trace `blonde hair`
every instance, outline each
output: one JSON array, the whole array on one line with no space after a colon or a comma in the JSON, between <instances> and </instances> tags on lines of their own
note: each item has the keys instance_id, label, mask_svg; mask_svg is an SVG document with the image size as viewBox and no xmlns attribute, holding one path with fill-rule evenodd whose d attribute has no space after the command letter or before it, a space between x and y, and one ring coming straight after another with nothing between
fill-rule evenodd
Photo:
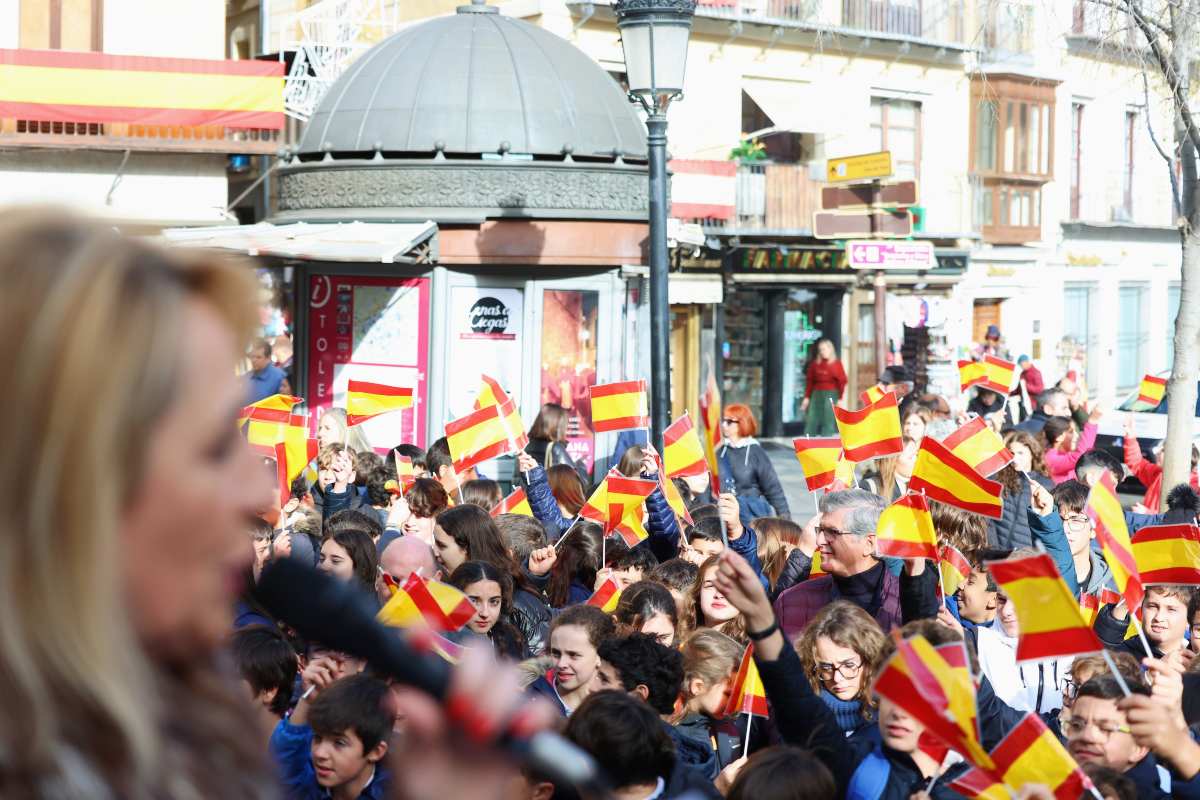
<instances>
[{"instance_id":1,"label":"blonde hair","mask_svg":"<svg viewBox=\"0 0 1200 800\"><path fill-rule=\"evenodd\" d=\"M332 407L325 409L321 416L322 421L328 416L338 429L337 442L356 452L373 452L372 448L366 439L359 426L352 427L348 426L348 418L345 409Z\"/></svg>"},{"instance_id":2,"label":"blonde hair","mask_svg":"<svg viewBox=\"0 0 1200 800\"><path fill-rule=\"evenodd\" d=\"M685 639L680 647L683 660L683 706L677 717L681 718L697 710L692 704L695 698L689 694L689 685L693 679L700 679L708 689L732 675L738 666L745 647L734 639L714 629L708 628L698 628Z\"/></svg>"},{"instance_id":3,"label":"blonde hair","mask_svg":"<svg viewBox=\"0 0 1200 800\"><path fill-rule=\"evenodd\" d=\"M859 700L864 718L869 720L874 704L871 678L880 662L887 638L874 618L860 607L844 600L832 602L821 609L808 625L795 645L806 675L814 691L819 693L823 686L817 673L815 652L817 640L822 637L830 639L834 644L853 650L860 658L862 662L860 687L855 699Z\"/></svg>"},{"instance_id":4,"label":"blonde hair","mask_svg":"<svg viewBox=\"0 0 1200 800\"><path fill-rule=\"evenodd\" d=\"M0 399L2 418L20 421L6 430L6 448L21 457L4 459L0 467L2 485L28 488L10 493L0 523L0 693L6 707L0 717L0 747L5 765L22 765L26 789L80 779L78 757L123 795L140 797L165 768L162 720L180 710L168 708L173 678L155 668L140 645L123 596L120 518L145 478L148 434L176 400L184 304L193 298L204 298L245 343L250 340L255 322L253 270L208 254L168 253L57 209L9 210L0 220L0 339L0 371L10 383Z\"/></svg>"},{"instance_id":5,"label":"blonde hair","mask_svg":"<svg viewBox=\"0 0 1200 800\"><path fill-rule=\"evenodd\" d=\"M752 521L751 526L758 538L757 552L762 568L763 575L767 578L771 591L775 591L775 586L787 563L790 552L785 545L798 546L803 534L803 529L793 521L777 517L761 517Z\"/></svg>"}]
</instances>

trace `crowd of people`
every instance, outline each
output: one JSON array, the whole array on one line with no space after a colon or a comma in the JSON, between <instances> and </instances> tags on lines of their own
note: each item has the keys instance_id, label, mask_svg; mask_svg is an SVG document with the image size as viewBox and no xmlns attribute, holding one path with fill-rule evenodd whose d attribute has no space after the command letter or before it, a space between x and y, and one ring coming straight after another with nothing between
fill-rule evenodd
<instances>
[{"instance_id":1,"label":"crowd of people","mask_svg":"<svg viewBox=\"0 0 1200 800\"><path fill-rule=\"evenodd\" d=\"M1200 591L1188 585L1150 585L1139 612L1146 639L1126 638L1129 612L1120 601L1101 608L1094 624L1120 675L1099 655L1020 664L1015 654L1022 622L986 564L1044 550L1076 597L1114 586L1085 509L1089 488L1106 473L1119 482L1126 468L1109 453L1091 448L1097 415L1069 377L1041 391L1027 419L1014 419L978 391L970 404L1003 434L1015 460L994 476L1003 486L1004 515L995 521L931 502L936 536L965 555L971 572L953 594L941 596L937 563L880 557L875 546L880 513L906 490L920 439L945 436L960 423L946 398L916 395L900 369L888 368L880 387L900 394L906 452L862 466L857 486L825 493L812 516L793 513L744 405L722 408L717 487L705 476L675 481L689 513L683 521L666 498L658 455L649 444L624 448L618 470L660 484L645 500L645 538L632 545L578 514L595 487L566 451L562 408L543 406L516 464L533 515L495 512L508 488L472 469L456 472L445 437L423 450L403 443L380 456L336 408L320 418L314 480L301 476L280 509L273 467L250 453L233 423L248 388L232 372L254 323L245 269L200 255L168 254L70 217L29 214L6 220L0 232L0 275L18 290L0 299L0 335L14 343L0 358L15 383L4 396L14 457L0 469L14 495L0 524L0 685L0 795L13 797L568 798L589 794L492 748L502 731L554 729L600 764L615 798L951 798L966 766L956 753L933 756L923 723L875 691L875 681L902 640L919 635L933 645L964 641L975 683L981 745L991 751L1027 713L1039 714L1106 799L1200 797L1200 659ZM262 602L258 586L275 561L309 565L383 606L414 576L454 587L468 600L471 615L449 641L457 647L449 700L440 705L354 652L306 639ZM1127 510L1128 526L1196 522L1200 499L1187 484L1169 488L1165 512ZM749 645L767 703L765 716L730 712L730 697ZM1126 452L1130 470L1161 498L1152 455ZM1013 787L1023 797L1055 797L1048 781ZM620 590L614 608L594 600L605 586ZM396 473L397 454L415 466L411 482ZM108 357L96 359L93 343L104 339Z\"/></svg>"}]
</instances>

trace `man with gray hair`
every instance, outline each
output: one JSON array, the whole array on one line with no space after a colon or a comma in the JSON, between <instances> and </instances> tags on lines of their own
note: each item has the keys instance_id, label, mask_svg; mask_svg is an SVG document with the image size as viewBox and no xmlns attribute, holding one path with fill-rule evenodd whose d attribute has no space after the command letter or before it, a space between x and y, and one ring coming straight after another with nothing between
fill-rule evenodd
<instances>
[{"instance_id":1,"label":"man with gray hair","mask_svg":"<svg viewBox=\"0 0 1200 800\"><path fill-rule=\"evenodd\" d=\"M1052 387L1042 392L1037 398L1037 405L1030 417L1017 425L1016 429L1027 433L1035 437L1041 434L1047 420L1051 417L1061 417L1070 418L1072 414L1067 394L1060 388Z\"/></svg>"},{"instance_id":2,"label":"man with gray hair","mask_svg":"<svg viewBox=\"0 0 1200 800\"><path fill-rule=\"evenodd\" d=\"M834 600L842 599L856 604L873 616L886 633L911 619L937 615L937 602L933 592L937 584L936 566L931 567L922 561L907 563L902 575L895 575L876 554L876 530L879 518L886 504L879 496L861 489L852 489L828 494L821 501L816 545L821 555L821 568L829 574L801 582L780 594L774 604L779 625L788 641L794 641L822 608Z\"/></svg>"}]
</instances>

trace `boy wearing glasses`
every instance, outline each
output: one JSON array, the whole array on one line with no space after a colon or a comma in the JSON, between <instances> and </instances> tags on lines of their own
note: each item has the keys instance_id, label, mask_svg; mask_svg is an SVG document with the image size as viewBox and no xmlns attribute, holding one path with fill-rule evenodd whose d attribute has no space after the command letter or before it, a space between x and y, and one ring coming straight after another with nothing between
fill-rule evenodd
<instances>
[{"instance_id":1,"label":"boy wearing glasses","mask_svg":"<svg viewBox=\"0 0 1200 800\"><path fill-rule=\"evenodd\" d=\"M1074 563L1076 577L1080 592L1097 596L1102 589L1115 589L1110 568L1099 551L1092 548L1091 544L1095 537L1095 532L1090 519L1085 512L1090 487L1076 480L1068 480L1056 486L1053 491L1053 499L1061 517Z\"/></svg>"},{"instance_id":2,"label":"boy wearing glasses","mask_svg":"<svg viewBox=\"0 0 1200 800\"><path fill-rule=\"evenodd\" d=\"M1070 716L1062 724L1068 751L1080 764L1093 763L1103 765L1123 774L1135 783L1140 798L1164 797L1159 765L1147 748L1138 744L1132 736L1125 712L1117 706L1124 697L1124 693L1115 678L1109 674L1100 674L1080 686L1072 705ZM1135 695L1150 696L1150 690L1143 682L1126 679L1130 692Z\"/></svg>"}]
</instances>

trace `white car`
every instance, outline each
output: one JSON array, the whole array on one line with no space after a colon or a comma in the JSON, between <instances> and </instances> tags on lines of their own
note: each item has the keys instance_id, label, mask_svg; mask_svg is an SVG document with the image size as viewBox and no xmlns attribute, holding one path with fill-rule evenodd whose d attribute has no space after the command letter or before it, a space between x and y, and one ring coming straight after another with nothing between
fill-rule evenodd
<instances>
[{"instance_id":1,"label":"white car","mask_svg":"<svg viewBox=\"0 0 1200 800\"><path fill-rule=\"evenodd\" d=\"M1135 432L1144 456L1149 459L1166 436L1168 400L1166 396L1154 410L1134 410L1138 394L1136 388L1126 396L1115 410L1105 414L1098 423L1098 433L1095 447L1107 450L1123 462L1123 448L1126 421L1129 416L1133 415ZM1197 405L1194 410L1193 433L1192 439L1194 444L1200 444L1200 393L1198 393ZM1170 372L1164 372L1158 377L1168 377Z\"/></svg>"}]
</instances>

